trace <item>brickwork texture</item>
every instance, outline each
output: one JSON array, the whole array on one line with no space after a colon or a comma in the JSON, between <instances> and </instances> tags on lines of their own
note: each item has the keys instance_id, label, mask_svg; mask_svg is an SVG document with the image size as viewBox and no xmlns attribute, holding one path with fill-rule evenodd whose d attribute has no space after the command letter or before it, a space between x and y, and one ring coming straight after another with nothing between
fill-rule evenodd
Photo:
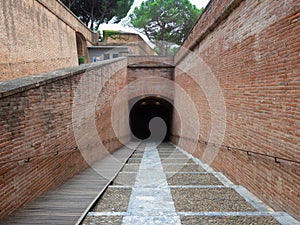
<instances>
[{"instance_id":1,"label":"brickwork texture","mask_svg":"<svg viewBox=\"0 0 300 225\"><path fill-rule=\"evenodd\" d=\"M277 1L262 1L242 0L228 1L224 0L211 2L185 42L184 47L176 56L175 82L181 85L189 94L192 98L198 111L200 123L200 142L194 154L201 159L207 151L217 151L211 146L204 145L209 139L212 129L211 125L212 113L216 113L210 107L215 102L209 102L203 89L189 76L189 72L178 69L193 63L188 61L191 56L198 61L192 69L199 77L204 76L205 66L210 69L210 75L215 77L224 96L226 111L226 130L223 143L224 145L284 158L300 162L299 134L300 128L300 60L299 56L300 52L300 2L295 0ZM274 159L252 154L251 156L242 151L231 151L221 148L212 164L214 168L224 173L235 182L243 185L277 210L287 211L297 218L300 219L300 164L283 161L276 163ZM174 117L174 141L178 141L179 130L175 128L180 121L179 117ZM180 102L175 95L175 107L180 107L185 102ZM183 144L187 150L193 141L187 139ZM209 86L212 90L217 87Z\"/></svg>"},{"instance_id":2,"label":"brickwork texture","mask_svg":"<svg viewBox=\"0 0 300 225\"><path fill-rule=\"evenodd\" d=\"M56 73L44 74L44 80L35 88L18 87L19 91L13 88L14 94L7 91L1 92L0 105L0 178L1 182L0 189L0 206L1 210L0 217L10 213L17 208L48 190L56 187L82 170L89 166L87 162L91 163L103 157L121 146L113 130L110 116L113 100L117 94L127 83L126 71L127 61L123 59L104 63L90 67L77 67L69 71L60 71ZM127 102L115 110L121 119L126 116ZM128 127L124 126L118 128L123 138L127 135ZM95 102L96 110L86 111L90 100ZM99 137L106 149L99 147ZM71 115L83 115L74 119ZM92 128L95 123L96 132L92 132ZM103 81L104 88L98 89ZM92 99L96 91L96 100ZM126 124L121 120L119 124ZM81 127L81 132L76 126ZM89 154L81 154L86 151ZM86 92L80 93L83 89ZM84 97L84 101L79 100ZM78 102L77 106L74 101Z\"/></svg>"},{"instance_id":3,"label":"brickwork texture","mask_svg":"<svg viewBox=\"0 0 300 225\"><path fill-rule=\"evenodd\" d=\"M0 4L0 60L0 81L8 80L12 79L36 74L61 68L65 68L78 65L78 59L76 49L76 32L80 33L85 37L88 46L97 41L97 35L93 33L86 27L58 1L48 0L30 0L28 1L16 0L14 1L1 1Z\"/></svg>"},{"instance_id":4,"label":"brickwork texture","mask_svg":"<svg viewBox=\"0 0 300 225\"><path fill-rule=\"evenodd\" d=\"M275 209L287 212L299 219L300 205L300 154L300 112L300 2L296 0L264 1L242 0L215 0L210 2L174 59L155 57L131 57L71 68L24 79L0 83L0 199L1 217L7 214L46 191L55 187L85 168L89 166L87 162L99 159L122 145L129 138L128 115L128 101L121 101L113 107L114 100L121 91L127 100L150 94L161 95L174 100L173 131L172 141L191 152L196 145L194 155L206 162L206 155L217 154L210 163L214 169L222 172L234 182L243 185ZM95 36L89 31L71 14L57 1L45 0L14 1L0 1L0 30L5 32L0 32L0 81L26 76L65 67L77 66L77 51L84 53L84 49L76 50L76 31L86 42L87 47L95 41ZM199 121L199 139L193 139L180 133L186 126L191 126L187 134L194 132L192 112L183 96L170 85L173 81L189 95L195 107ZM221 127L222 123L225 129L222 145L237 148L230 150L207 143L214 132L221 137ZM123 93L126 84L134 84L129 89L128 97ZM99 150L99 136L108 152ZM90 153L84 158L79 149ZM224 107L212 107L220 103L224 102ZM278 160L261 155L277 156ZM259 153L260 154L247 153L238 149ZM116 124L117 130L112 123L112 114ZM74 102L77 110L74 115ZM96 112L89 110L91 105ZM121 137L122 143L117 139Z\"/></svg>"}]
</instances>

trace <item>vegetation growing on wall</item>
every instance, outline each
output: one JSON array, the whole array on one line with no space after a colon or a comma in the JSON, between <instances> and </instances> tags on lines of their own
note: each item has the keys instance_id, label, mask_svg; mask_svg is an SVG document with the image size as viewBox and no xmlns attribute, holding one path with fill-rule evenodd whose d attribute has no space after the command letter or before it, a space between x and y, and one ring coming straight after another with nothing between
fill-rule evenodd
<instances>
[{"instance_id":1,"label":"vegetation growing on wall","mask_svg":"<svg viewBox=\"0 0 300 225\"><path fill-rule=\"evenodd\" d=\"M104 30L103 33L103 40L109 38L113 39L114 40L122 40L127 41L130 39L128 38L127 38L123 35L125 34L120 31L108 30Z\"/></svg>"},{"instance_id":2,"label":"vegetation growing on wall","mask_svg":"<svg viewBox=\"0 0 300 225\"><path fill-rule=\"evenodd\" d=\"M85 56L80 56L79 55L78 60L79 65L84 64L85 64Z\"/></svg>"}]
</instances>

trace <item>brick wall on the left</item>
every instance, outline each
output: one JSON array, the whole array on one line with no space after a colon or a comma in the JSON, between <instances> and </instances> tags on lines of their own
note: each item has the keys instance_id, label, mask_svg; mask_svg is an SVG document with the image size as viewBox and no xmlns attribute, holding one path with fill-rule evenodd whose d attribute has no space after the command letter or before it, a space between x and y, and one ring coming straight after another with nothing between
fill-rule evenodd
<instances>
[{"instance_id":1,"label":"brick wall on the left","mask_svg":"<svg viewBox=\"0 0 300 225\"><path fill-rule=\"evenodd\" d=\"M90 152L94 161L103 157L108 153L91 142L100 138L108 151L113 151L122 145L117 139L111 124L111 119L109 115L116 94L127 84L127 59L116 59L104 62L47 73L36 76L0 83L0 205L0 218L12 212L17 208L48 190L54 188L89 166L81 154L82 149ZM91 128L85 130L85 135L89 137L90 142L85 145L81 141L80 151L75 139L80 137L76 136L74 130L74 103L75 96L80 99L84 95L89 100L87 92L96 87L97 81L106 82L104 88L97 96L97 107L91 122L96 124L97 132L90 132ZM86 113L86 107L77 107L77 115ZM121 119L127 106L126 101L119 111ZM80 82L86 94L77 92ZM82 120L78 126L85 127L87 120ZM120 127L121 132L125 135L128 127ZM81 82L84 76L89 78Z\"/></svg>"},{"instance_id":2,"label":"brick wall on the left","mask_svg":"<svg viewBox=\"0 0 300 225\"><path fill-rule=\"evenodd\" d=\"M97 34L92 32L82 23L67 9L57 0L46 1L44 0L31 0L25 1L21 0L7 1L0 1L0 81L32 75L57 69L70 67L78 65L77 49L76 44L76 32L81 33L85 38L88 44L94 43L97 39Z\"/></svg>"}]
</instances>

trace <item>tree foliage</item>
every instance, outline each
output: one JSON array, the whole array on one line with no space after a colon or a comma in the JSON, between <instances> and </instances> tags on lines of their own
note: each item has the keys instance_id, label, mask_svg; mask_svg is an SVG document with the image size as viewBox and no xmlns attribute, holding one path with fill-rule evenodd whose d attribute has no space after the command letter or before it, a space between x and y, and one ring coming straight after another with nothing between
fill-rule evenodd
<instances>
[{"instance_id":1,"label":"tree foliage","mask_svg":"<svg viewBox=\"0 0 300 225\"><path fill-rule=\"evenodd\" d=\"M98 30L100 23L106 23L113 19L115 23L119 22L122 18L126 16L134 1L135 0L61 0L74 14L88 26L93 30Z\"/></svg>"},{"instance_id":2,"label":"tree foliage","mask_svg":"<svg viewBox=\"0 0 300 225\"><path fill-rule=\"evenodd\" d=\"M143 2L140 7L135 8L134 12L130 15L131 23L135 28L141 29L150 40L155 43L159 50L159 55L165 55L169 54L170 43L181 45L185 39L191 29L204 9L199 9L190 3L189 0L148 0Z\"/></svg>"}]
</instances>

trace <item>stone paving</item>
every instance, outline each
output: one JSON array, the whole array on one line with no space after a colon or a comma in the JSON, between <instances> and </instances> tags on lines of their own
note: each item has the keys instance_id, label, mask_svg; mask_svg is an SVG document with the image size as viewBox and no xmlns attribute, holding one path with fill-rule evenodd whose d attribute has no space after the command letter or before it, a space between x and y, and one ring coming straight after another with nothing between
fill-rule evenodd
<instances>
[{"instance_id":1,"label":"stone paving","mask_svg":"<svg viewBox=\"0 0 300 225\"><path fill-rule=\"evenodd\" d=\"M189 224L234 224L238 225L243 224L268 224L275 225L279 224L290 225L298 225L300 223L286 213L282 212L276 212L262 202L256 197L243 187L235 185L222 174L215 172L212 168L191 156L180 148L167 143L164 143L157 147L152 143L143 143L133 154L125 166L88 214L81 225L111 224L118 225L171 224L177 225L181 224L185 225Z\"/></svg>"}]
</instances>

